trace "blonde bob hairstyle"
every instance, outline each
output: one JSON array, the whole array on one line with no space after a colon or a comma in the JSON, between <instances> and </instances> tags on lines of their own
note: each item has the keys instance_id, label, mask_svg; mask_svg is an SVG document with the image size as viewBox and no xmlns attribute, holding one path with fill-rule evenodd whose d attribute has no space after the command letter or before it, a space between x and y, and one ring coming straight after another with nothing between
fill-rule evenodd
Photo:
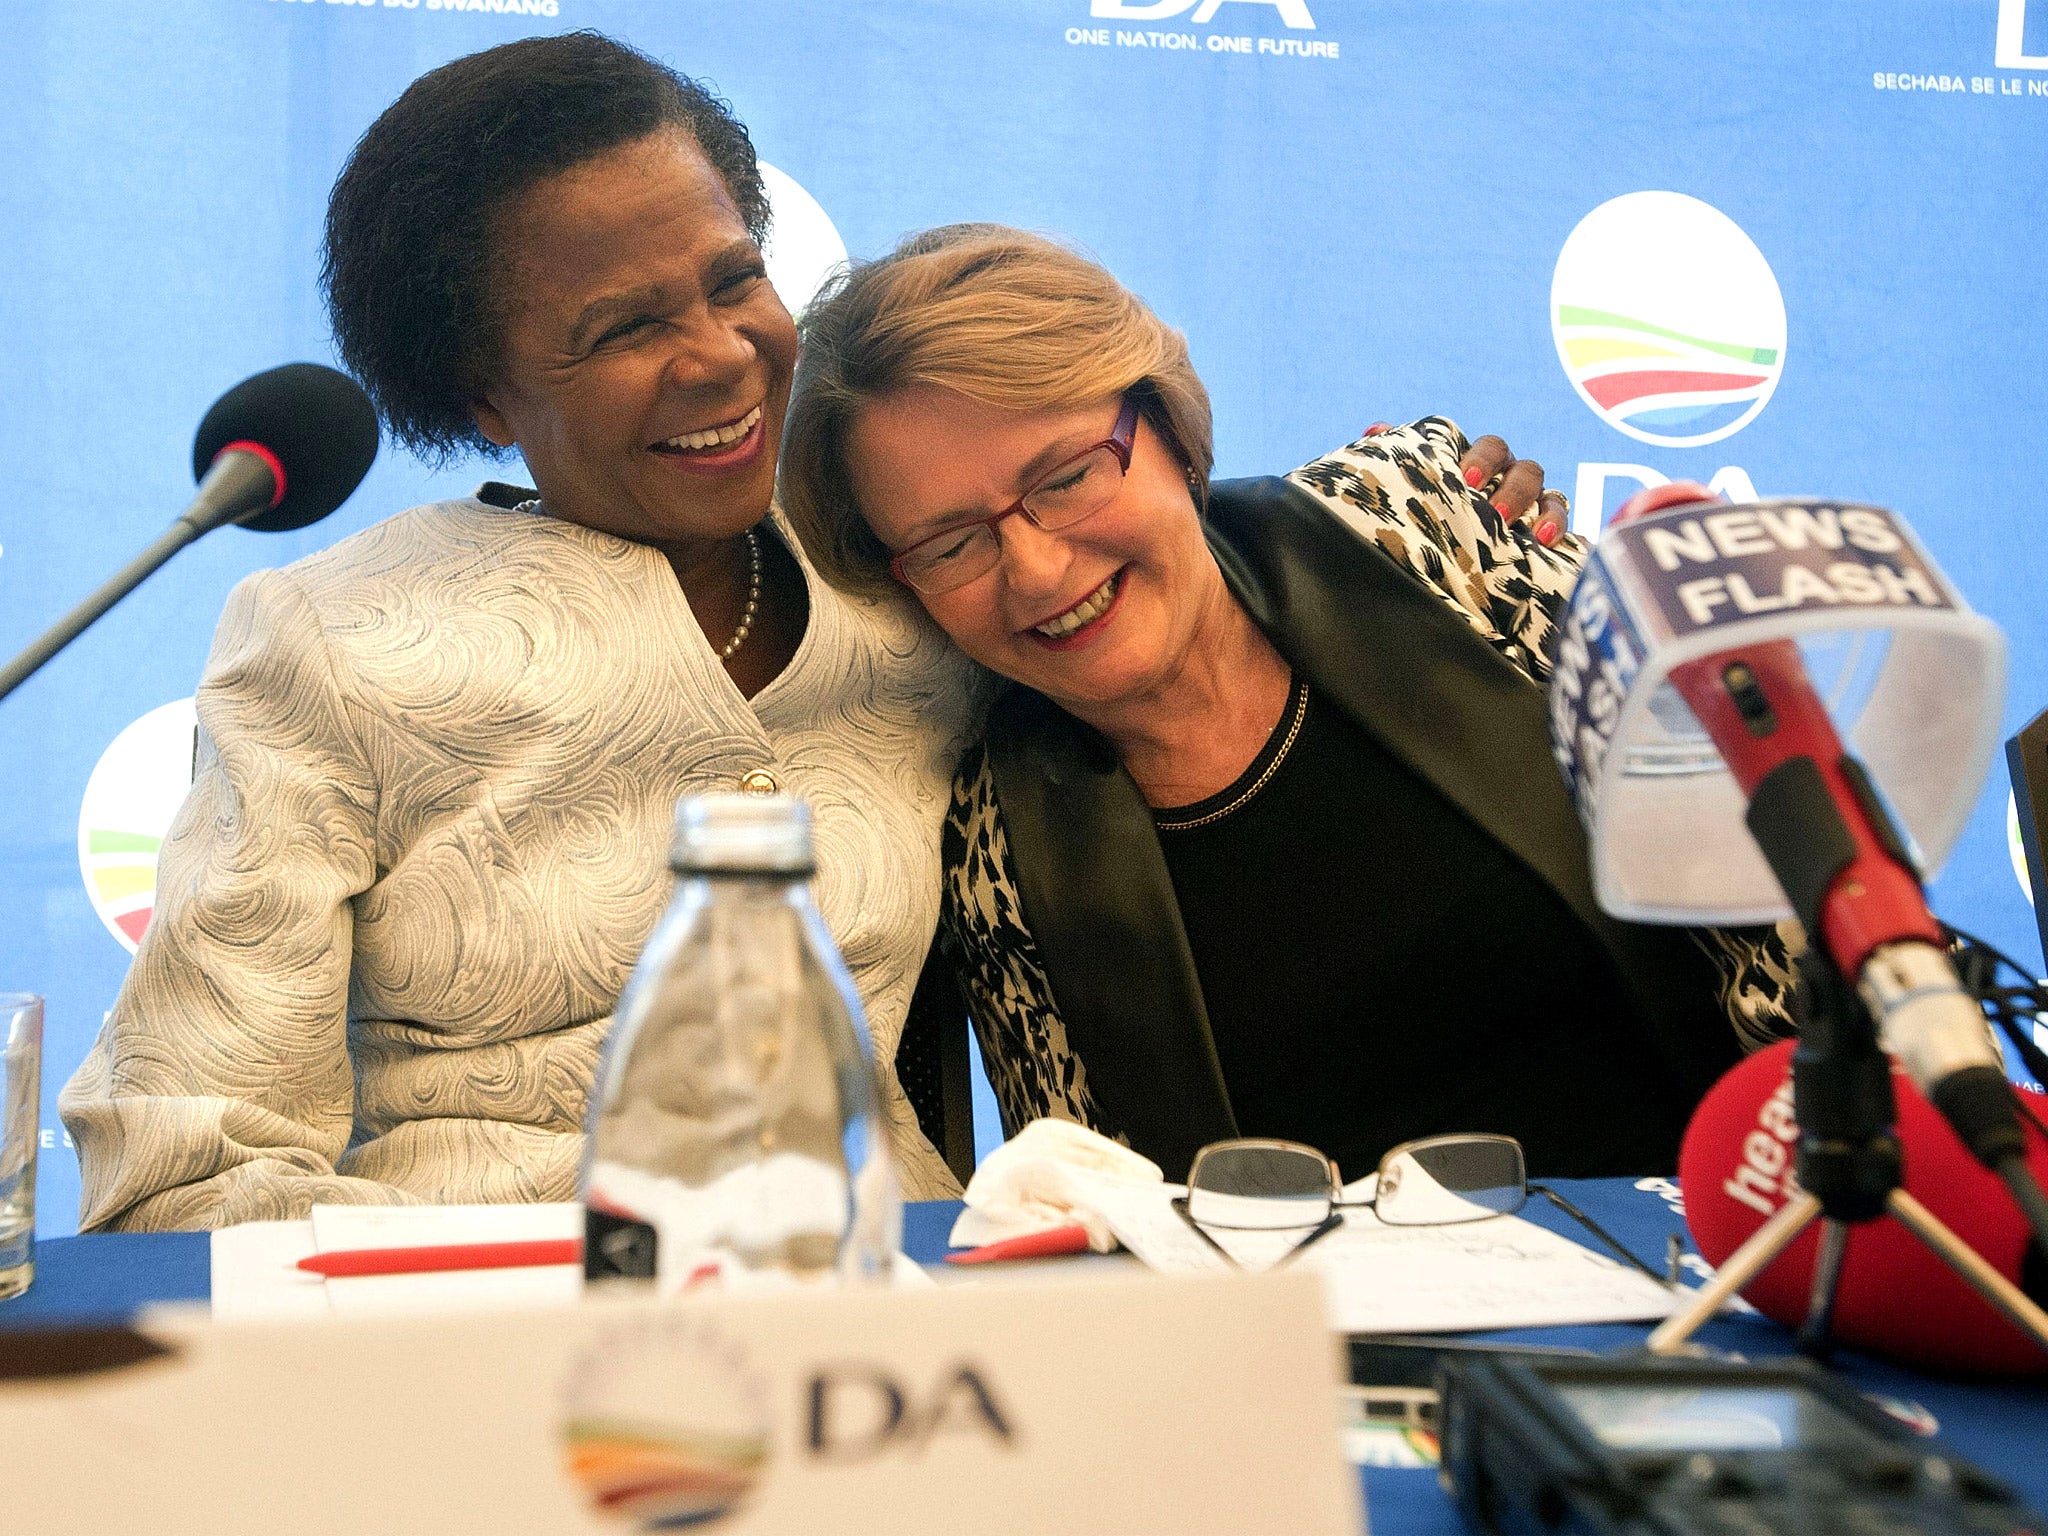
<instances>
[{"instance_id":1,"label":"blonde bob hairstyle","mask_svg":"<svg viewBox=\"0 0 2048 1536\"><path fill-rule=\"evenodd\" d=\"M818 570L841 590L870 595L900 590L888 571L889 552L861 518L846 464L848 434L864 406L916 385L937 386L987 406L1029 412L1072 407L1135 390L1143 414L1188 467L1199 507L1213 466L1211 411L1207 392L1191 366L1185 341L1098 263L1051 239L994 224L957 224L911 235L886 257L856 265L828 285L807 309L781 459L780 503Z\"/></svg>"}]
</instances>

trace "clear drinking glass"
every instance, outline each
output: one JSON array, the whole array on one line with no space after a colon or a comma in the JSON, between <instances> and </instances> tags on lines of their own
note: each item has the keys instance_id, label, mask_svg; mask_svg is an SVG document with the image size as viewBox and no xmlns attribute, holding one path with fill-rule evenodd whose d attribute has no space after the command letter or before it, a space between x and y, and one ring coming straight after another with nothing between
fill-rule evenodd
<instances>
[{"instance_id":1,"label":"clear drinking glass","mask_svg":"<svg viewBox=\"0 0 2048 1536\"><path fill-rule=\"evenodd\" d=\"M0 1301L26 1291L33 1277L34 1192L39 1130L43 998L30 993L0 993Z\"/></svg>"}]
</instances>

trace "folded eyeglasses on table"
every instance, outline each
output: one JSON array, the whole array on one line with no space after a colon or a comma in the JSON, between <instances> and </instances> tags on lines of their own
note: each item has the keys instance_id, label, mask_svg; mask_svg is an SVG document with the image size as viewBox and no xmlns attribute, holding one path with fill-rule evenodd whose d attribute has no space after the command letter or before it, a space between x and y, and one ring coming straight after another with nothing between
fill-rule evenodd
<instances>
[{"instance_id":1,"label":"folded eyeglasses on table","mask_svg":"<svg viewBox=\"0 0 2048 1536\"><path fill-rule=\"evenodd\" d=\"M1522 1209L1532 1194L1544 1197L1584 1227L1614 1256L1662 1285L1673 1279L1652 1269L1583 1212L1551 1188L1528 1182L1522 1147L1508 1136L1466 1133L1442 1135L1405 1142L1387 1152L1379 1162L1373 1194L1361 1200L1345 1201L1338 1167L1323 1151L1286 1140L1250 1138L1212 1143L1199 1150L1188 1176L1188 1195L1173 1200L1174 1209L1213 1248L1235 1266L1239 1263L1212 1231L1302 1231L1304 1235L1277 1262L1287 1264L1309 1246L1343 1224L1345 1209L1370 1209L1382 1225L1416 1227L1458 1224L1511 1214Z\"/></svg>"}]
</instances>

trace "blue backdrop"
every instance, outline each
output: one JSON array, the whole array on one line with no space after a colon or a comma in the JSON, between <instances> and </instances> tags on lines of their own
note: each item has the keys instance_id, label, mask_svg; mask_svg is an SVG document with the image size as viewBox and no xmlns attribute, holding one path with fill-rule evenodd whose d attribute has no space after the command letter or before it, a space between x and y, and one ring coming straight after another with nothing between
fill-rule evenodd
<instances>
[{"instance_id":1,"label":"blue backdrop","mask_svg":"<svg viewBox=\"0 0 2048 1536\"><path fill-rule=\"evenodd\" d=\"M1216 402L1221 473L1283 471L1383 420L1436 412L1506 436L1597 518L1645 477L1717 478L1723 488L1866 498L1902 510L1971 601L2008 628L2013 656L2008 732L2048 703L2036 489L2048 415L2040 352L2048 327L2048 0L1697 0L753 0L13 0L0 83L0 457L14 468L0 511L0 652L12 652L164 525L189 492L190 431L221 388L277 361L332 357L314 283L323 198L352 141L411 78L441 61L527 33L595 26L716 83L798 191L777 182L785 297L837 249L877 253L909 228L995 218L1077 237L1187 332ZM250 569L287 562L417 501L465 491L492 471L481 463L436 473L388 450L348 508L299 535L219 534L185 554L7 703L0 749L0 983L49 996L42 1230L71 1230L77 1177L53 1104L116 993L151 892L151 854L189 754L189 723L174 709L122 738L131 723L190 696L224 595ZM2040 944L2009 853L2002 765L1934 896L1941 913L2036 963Z\"/></svg>"}]
</instances>

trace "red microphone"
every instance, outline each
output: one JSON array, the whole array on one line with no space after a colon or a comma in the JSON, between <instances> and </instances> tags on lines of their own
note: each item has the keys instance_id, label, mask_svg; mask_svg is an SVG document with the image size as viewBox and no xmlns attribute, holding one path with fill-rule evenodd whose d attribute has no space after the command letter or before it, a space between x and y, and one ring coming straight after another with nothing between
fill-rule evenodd
<instances>
[{"instance_id":1,"label":"red microphone","mask_svg":"<svg viewBox=\"0 0 2048 1536\"><path fill-rule=\"evenodd\" d=\"M1859 1225L1849 1246L1831 1320L1834 1338L1920 1368L1975 1374L2048 1373L2048 1356L1902 1225L1888 1221ZM1702 1256L1720 1265L1797 1191L1793 1158L1799 1130L1792 1117L1791 1041L1759 1051L1724 1076L1700 1103L1687 1129L1679 1164L1686 1220ZM1996 1178L1976 1165L1953 1130L1903 1075L1895 1070L1896 1130L1905 1150L1903 1186L2002 1274L2038 1302L2048 1303L2048 1272L2027 1262L2030 1230ZM1795 1329L1806 1316L1820 1230L1812 1227L1744 1288L1744 1296L1766 1315ZM2027 1159L2035 1175L2048 1180L2048 1145L2035 1138ZM2021 1089L2038 1113L2048 1113L2048 1096Z\"/></svg>"},{"instance_id":2,"label":"red microphone","mask_svg":"<svg viewBox=\"0 0 2048 1536\"><path fill-rule=\"evenodd\" d=\"M2024 1158L2026 1144L2004 1066L1977 1001L1962 985L1947 955L1942 930L1926 904L1917 873L1861 764L1848 754L1807 676L1796 643L1778 638L1736 648L1674 667L1669 676L1747 796L1749 828L1808 933L1859 992L1913 1083L1947 1116L1977 1158L1992 1170ZM1679 482L1638 493L1619 510L1615 522L1717 498L1696 483Z\"/></svg>"}]
</instances>

